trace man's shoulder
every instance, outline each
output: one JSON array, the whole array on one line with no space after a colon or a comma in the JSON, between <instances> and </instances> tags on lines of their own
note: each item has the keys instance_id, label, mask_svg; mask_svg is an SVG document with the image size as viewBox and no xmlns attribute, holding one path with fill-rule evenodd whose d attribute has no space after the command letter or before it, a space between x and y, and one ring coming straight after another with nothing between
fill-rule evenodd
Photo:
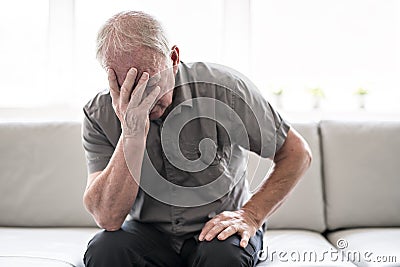
<instances>
[{"instance_id":1,"label":"man's shoulder","mask_svg":"<svg viewBox=\"0 0 400 267\"><path fill-rule=\"evenodd\" d=\"M247 76L236 70L230 67L223 65L215 63L201 62L194 62L192 63L182 64L182 68L186 74L182 80L182 82L193 83L202 82L215 85L216 87L228 89L222 91L229 91L232 93L241 97L246 97L246 95L251 94L254 90L258 91L256 86Z\"/></svg>"},{"instance_id":2,"label":"man's shoulder","mask_svg":"<svg viewBox=\"0 0 400 267\"><path fill-rule=\"evenodd\" d=\"M244 75L234 69L227 66L215 63L205 62L192 62L187 64L183 63L183 68L187 73L187 79L189 79L189 82L202 82L219 83L222 85L230 85L235 82L244 78Z\"/></svg>"},{"instance_id":3,"label":"man's shoulder","mask_svg":"<svg viewBox=\"0 0 400 267\"><path fill-rule=\"evenodd\" d=\"M112 101L109 90L108 89L104 89L98 93L91 99L89 100L83 108L85 112L89 115L91 115L100 111L101 110L102 112L113 111L112 106Z\"/></svg>"}]
</instances>

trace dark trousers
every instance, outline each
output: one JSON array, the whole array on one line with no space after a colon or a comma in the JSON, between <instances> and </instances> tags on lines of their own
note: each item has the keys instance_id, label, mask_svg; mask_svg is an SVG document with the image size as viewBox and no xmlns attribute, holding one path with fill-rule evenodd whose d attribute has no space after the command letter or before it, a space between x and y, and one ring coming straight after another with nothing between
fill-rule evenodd
<instances>
[{"instance_id":1,"label":"dark trousers","mask_svg":"<svg viewBox=\"0 0 400 267\"><path fill-rule=\"evenodd\" d=\"M193 237L186 240L183 245L181 251L178 253L173 250L167 236L150 225L136 222L133 231L128 232L121 230L113 232L102 231L95 235L93 239L89 242L84 258L85 267L111 267L151 266L170 267L185 267L190 266L215 267L255 266L258 259L258 253L262 246L262 239L263 233L259 230L255 236L251 238L247 247L242 249L239 245L240 237L235 235L223 241L221 241L215 238L211 241L199 241Z\"/></svg>"}]
</instances>

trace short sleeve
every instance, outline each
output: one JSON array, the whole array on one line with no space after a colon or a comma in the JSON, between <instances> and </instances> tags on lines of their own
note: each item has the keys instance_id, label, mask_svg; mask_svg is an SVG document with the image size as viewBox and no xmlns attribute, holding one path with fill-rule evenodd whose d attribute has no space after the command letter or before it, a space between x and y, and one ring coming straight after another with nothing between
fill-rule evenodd
<instances>
[{"instance_id":1,"label":"short sleeve","mask_svg":"<svg viewBox=\"0 0 400 267\"><path fill-rule=\"evenodd\" d=\"M83 146L85 150L88 172L91 173L104 170L111 158L115 149L101 129L101 128L84 108L84 118L82 126L82 138Z\"/></svg>"},{"instance_id":2,"label":"short sleeve","mask_svg":"<svg viewBox=\"0 0 400 267\"><path fill-rule=\"evenodd\" d=\"M237 87L232 98L235 112L239 115L246 129L249 146L249 150L253 151L262 157L268 158L273 158L275 154L282 146L287 136L290 126L261 94L254 84L248 80L237 80Z\"/></svg>"}]
</instances>

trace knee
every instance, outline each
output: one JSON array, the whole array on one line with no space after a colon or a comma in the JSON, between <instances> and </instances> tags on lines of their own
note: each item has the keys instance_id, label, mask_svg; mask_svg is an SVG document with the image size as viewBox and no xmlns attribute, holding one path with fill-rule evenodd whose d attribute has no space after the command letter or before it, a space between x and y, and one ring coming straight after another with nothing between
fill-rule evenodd
<instances>
[{"instance_id":1,"label":"knee","mask_svg":"<svg viewBox=\"0 0 400 267\"><path fill-rule=\"evenodd\" d=\"M122 243L117 241L122 239L118 238L122 234L120 229L119 231L118 231L112 232L103 231L96 234L93 238L88 244L87 250L87 254L89 252L93 254L97 254L101 255L103 251L104 252L108 252L119 251L121 248Z\"/></svg>"},{"instance_id":2,"label":"knee","mask_svg":"<svg viewBox=\"0 0 400 267\"><path fill-rule=\"evenodd\" d=\"M244 249L239 246L239 242L233 242L230 240L221 241L217 239L208 242L204 241L199 244L196 262L198 266L227 266L234 267L253 266L253 260L252 256L247 253Z\"/></svg>"},{"instance_id":3,"label":"knee","mask_svg":"<svg viewBox=\"0 0 400 267\"><path fill-rule=\"evenodd\" d=\"M129 249L127 246L126 242L123 242L125 234L122 230L119 230L114 232L103 231L96 234L93 239L89 242L84 257L85 266L102 266L108 262L115 262L115 260L125 258L127 253Z\"/></svg>"}]
</instances>

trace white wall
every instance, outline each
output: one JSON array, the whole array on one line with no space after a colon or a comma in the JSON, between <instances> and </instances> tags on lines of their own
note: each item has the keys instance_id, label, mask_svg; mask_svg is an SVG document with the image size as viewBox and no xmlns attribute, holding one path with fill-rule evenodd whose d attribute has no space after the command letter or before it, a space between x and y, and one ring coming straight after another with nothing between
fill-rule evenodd
<instances>
[{"instance_id":1,"label":"white wall","mask_svg":"<svg viewBox=\"0 0 400 267\"><path fill-rule=\"evenodd\" d=\"M107 78L95 59L95 37L98 29L105 20L118 11L130 9L142 10L158 17L169 32L171 43L179 45L182 61L209 61L229 65L248 75L272 103L276 104L272 92L280 88L284 89L282 112L290 116L294 114L334 114L379 114L395 116L400 113L400 15L400 3L396 0L304 0L300 1L294 0L209 0L197 1L171 0L167 1L97 0L76 1L72 0L14 0L0 3L0 70L2 83L0 87L0 119L22 118L26 112L28 117L42 117L50 113L54 116L79 118L82 105L98 91L107 87ZM318 87L324 90L325 96L318 111L312 111L312 98L308 89ZM368 90L366 110L360 112L357 108L357 99L353 92L361 87ZM33 113L32 109L45 111Z\"/></svg>"}]
</instances>

